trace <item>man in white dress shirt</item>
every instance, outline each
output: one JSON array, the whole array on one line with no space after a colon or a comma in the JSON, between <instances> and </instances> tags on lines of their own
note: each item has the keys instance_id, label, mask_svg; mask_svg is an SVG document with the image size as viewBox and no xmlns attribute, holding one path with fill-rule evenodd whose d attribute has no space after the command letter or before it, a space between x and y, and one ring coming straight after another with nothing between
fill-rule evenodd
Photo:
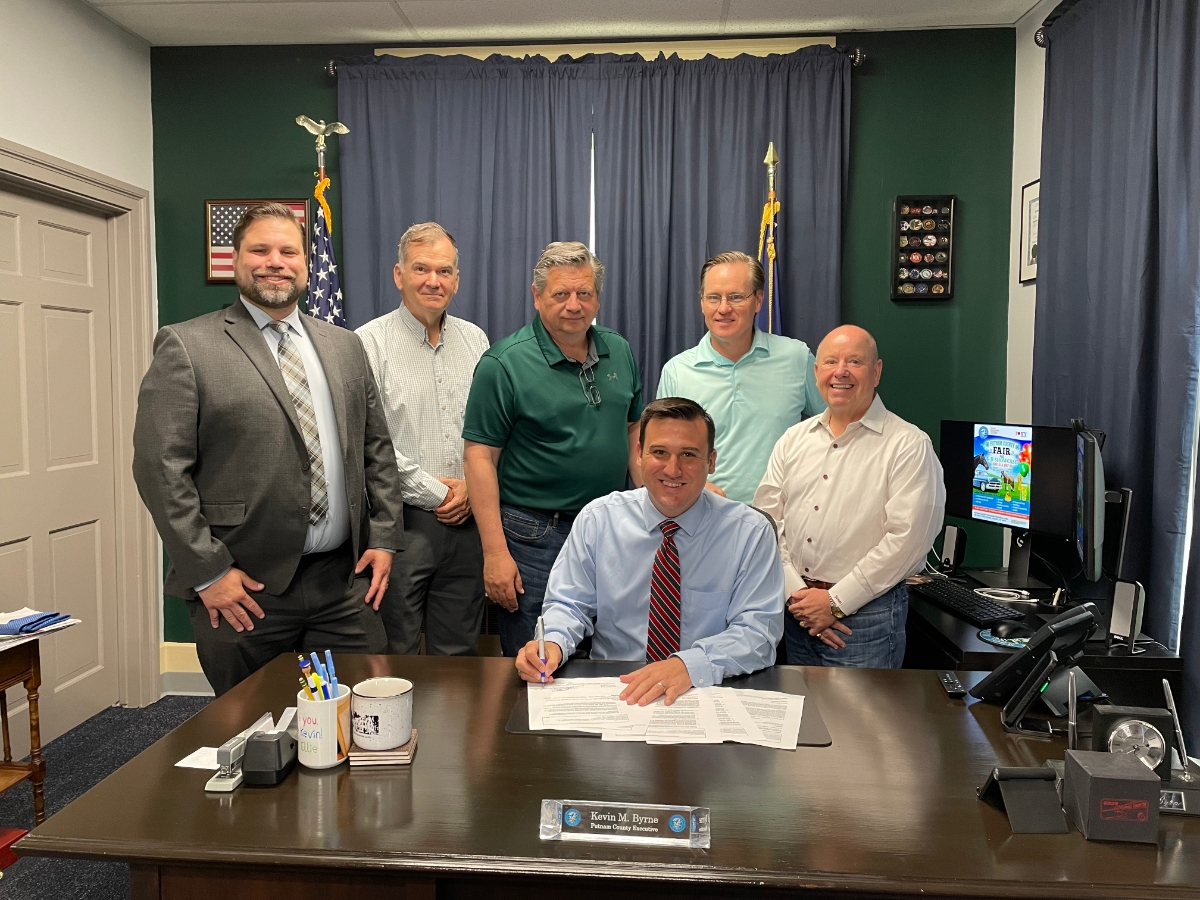
<instances>
[{"instance_id":1,"label":"man in white dress shirt","mask_svg":"<svg viewBox=\"0 0 1200 900\"><path fill-rule=\"evenodd\" d=\"M816 382L828 408L824 413L791 427L776 444L765 475L754 496L754 505L770 514L780 524L780 543L789 594L785 619L785 643L790 664L896 668L903 664L908 597L905 578L921 570L944 517L945 493L941 467L927 435L887 410L877 392L883 367L874 338L862 328L846 324L829 333L818 348L815 365Z\"/></svg>"},{"instance_id":2,"label":"man in white dress shirt","mask_svg":"<svg viewBox=\"0 0 1200 900\"><path fill-rule=\"evenodd\" d=\"M357 329L379 388L400 474L407 534L405 552L399 556L380 615L388 636L388 653L418 654L422 627L428 655L474 655L485 603L482 548L464 481L462 427L465 407L477 361L490 345L480 327L445 312L459 287L458 251L453 237L435 222L412 225L401 238L394 276L402 301L397 309Z\"/></svg>"}]
</instances>

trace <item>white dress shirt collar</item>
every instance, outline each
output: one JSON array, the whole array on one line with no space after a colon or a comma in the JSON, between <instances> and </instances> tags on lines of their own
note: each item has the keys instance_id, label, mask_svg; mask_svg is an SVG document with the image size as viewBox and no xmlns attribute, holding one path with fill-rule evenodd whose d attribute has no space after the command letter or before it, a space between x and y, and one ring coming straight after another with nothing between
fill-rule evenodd
<instances>
[{"instance_id":1,"label":"white dress shirt collar","mask_svg":"<svg viewBox=\"0 0 1200 900\"><path fill-rule=\"evenodd\" d=\"M307 336L300 319L300 312L298 306L294 307L290 314L281 320L276 320L264 310L249 301L243 296L238 297L250 313L260 330L265 328L275 321L282 321L288 324L290 329L301 335Z\"/></svg>"},{"instance_id":2,"label":"white dress shirt collar","mask_svg":"<svg viewBox=\"0 0 1200 900\"><path fill-rule=\"evenodd\" d=\"M860 423L865 427L879 434L883 433L888 412L880 396L876 393L870 406L862 418L856 421ZM822 426L832 434L829 424L831 412L827 407L820 415L811 418L802 423L802 427L808 432L815 430L818 426ZM847 428L857 424L852 422Z\"/></svg>"}]
</instances>

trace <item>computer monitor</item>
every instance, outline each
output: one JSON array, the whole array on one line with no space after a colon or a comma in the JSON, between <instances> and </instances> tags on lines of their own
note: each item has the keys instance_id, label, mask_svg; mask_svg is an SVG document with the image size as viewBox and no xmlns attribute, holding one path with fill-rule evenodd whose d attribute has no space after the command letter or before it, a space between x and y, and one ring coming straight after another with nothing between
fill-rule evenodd
<instances>
[{"instance_id":1,"label":"computer monitor","mask_svg":"<svg viewBox=\"0 0 1200 900\"><path fill-rule=\"evenodd\" d=\"M1079 431L1076 437L1077 452L1076 457L1076 518L1074 534L1075 546L1083 567L1083 577L1093 582L1098 581L1102 573L1104 532L1105 528L1105 479L1099 444L1095 436L1089 431Z\"/></svg>"},{"instance_id":2,"label":"computer monitor","mask_svg":"<svg viewBox=\"0 0 1200 900\"><path fill-rule=\"evenodd\" d=\"M1013 528L1009 567L1004 584L997 581L994 586L1027 587L1030 532L1071 540L1075 537L1076 470L1077 466L1075 432L1071 427L1017 425L974 421L942 420L939 449L946 490L946 514Z\"/></svg>"}]
</instances>

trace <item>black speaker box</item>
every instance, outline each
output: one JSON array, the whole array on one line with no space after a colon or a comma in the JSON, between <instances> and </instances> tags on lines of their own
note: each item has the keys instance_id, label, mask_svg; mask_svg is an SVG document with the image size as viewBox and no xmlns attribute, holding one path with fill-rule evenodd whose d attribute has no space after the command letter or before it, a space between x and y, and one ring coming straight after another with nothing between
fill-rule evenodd
<instances>
[{"instance_id":1,"label":"black speaker box","mask_svg":"<svg viewBox=\"0 0 1200 900\"><path fill-rule=\"evenodd\" d=\"M1092 711L1092 748L1097 751L1110 751L1110 742L1114 733L1127 723L1132 723L1125 730L1133 735L1145 733L1144 725L1152 726L1161 735L1163 742L1163 759L1152 769L1162 780L1170 780L1172 752L1174 745L1174 724L1170 712L1165 709L1095 704Z\"/></svg>"}]
</instances>

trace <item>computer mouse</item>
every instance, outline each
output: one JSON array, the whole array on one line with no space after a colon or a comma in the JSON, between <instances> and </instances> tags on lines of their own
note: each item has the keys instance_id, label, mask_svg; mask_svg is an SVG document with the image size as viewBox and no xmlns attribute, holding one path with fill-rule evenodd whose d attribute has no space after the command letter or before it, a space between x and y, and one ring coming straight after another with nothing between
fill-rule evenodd
<instances>
[{"instance_id":1,"label":"computer mouse","mask_svg":"<svg viewBox=\"0 0 1200 900\"><path fill-rule=\"evenodd\" d=\"M994 624L991 629L993 635L998 638L1009 639L1026 639L1033 636L1034 631L1018 620L1007 620Z\"/></svg>"}]
</instances>

